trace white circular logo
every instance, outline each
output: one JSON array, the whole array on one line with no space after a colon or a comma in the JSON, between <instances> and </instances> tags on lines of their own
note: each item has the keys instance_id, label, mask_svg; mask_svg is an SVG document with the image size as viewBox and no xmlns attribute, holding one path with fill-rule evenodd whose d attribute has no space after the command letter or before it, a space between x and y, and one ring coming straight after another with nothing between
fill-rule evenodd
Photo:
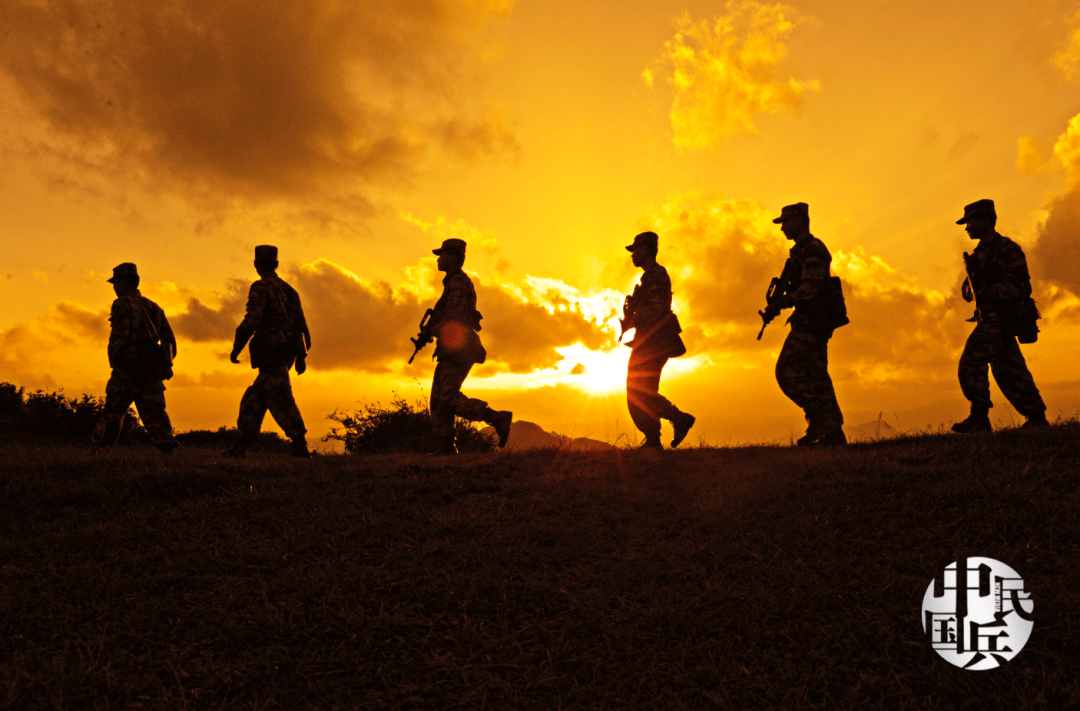
<instances>
[{"instance_id":1,"label":"white circular logo","mask_svg":"<svg viewBox=\"0 0 1080 711\"><path fill-rule=\"evenodd\" d=\"M939 577L935 577L926 591L922 604L923 630L930 636L934 650L947 661L963 669L984 670L998 668L1019 653L1029 638L1032 628L1034 603L1030 593L1024 590L1024 582L1018 573L1007 565L991 558L971 557L949 564Z\"/></svg>"}]
</instances>

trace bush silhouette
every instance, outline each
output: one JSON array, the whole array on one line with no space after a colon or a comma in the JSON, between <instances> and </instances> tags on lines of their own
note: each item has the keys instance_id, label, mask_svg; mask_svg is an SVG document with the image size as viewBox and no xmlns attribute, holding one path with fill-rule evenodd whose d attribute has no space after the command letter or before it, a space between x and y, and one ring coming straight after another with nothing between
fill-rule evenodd
<instances>
[{"instance_id":1,"label":"bush silhouette","mask_svg":"<svg viewBox=\"0 0 1080 711\"><path fill-rule=\"evenodd\" d=\"M335 412L327 417L341 426L334 426L322 441L342 441L347 454L359 454L401 452L432 452L440 444L434 433L429 407L421 402L411 405L396 393L388 408L379 403L365 404L356 412ZM495 443L466 420L455 418L455 427L458 450L465 452L485 452L494 449Z\"/></svg>"},{"instance_id":2,"label":"bush silhouette","mask_svg":"<svg viewBox=\"0 0 1080 711\"><path fill-rule=\"evenodd\" d=\"M73 438L89 438L93 433L94 427L104 408L104 399L84 394L79 398L69 398L59 391L47 393L40 389L28 394L24 388L5 382L0 384L0 428L12 434L27 434ZM134 409L129 409L119 436L119 442L143 442L149 441Z\"/></svg>"}]
</instances>

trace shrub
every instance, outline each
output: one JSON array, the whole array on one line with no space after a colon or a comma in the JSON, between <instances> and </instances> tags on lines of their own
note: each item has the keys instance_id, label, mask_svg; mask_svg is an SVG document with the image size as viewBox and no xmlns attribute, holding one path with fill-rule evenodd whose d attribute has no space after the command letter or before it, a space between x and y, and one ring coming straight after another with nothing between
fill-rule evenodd
<instances>
[{"instance_id":1,"label":"shrub","mask_svg":"<svg viewBox=\"0 0 1080 711\"><path fill-rule=\"evenodd\" d=\"M79 398L69 398L61 392L47 393L40 389L27 394L25 388L6 383L0 383L0 420L3 424L3 430L10 433L67 438L89 438L104 407L104 399L84 394ZM149 440L134 409L129 409L123 423L118 442L143 442Z\"/></svg>"},{"instance_id":2,"label":"shrub","mask_svg":"<svg viewBox=\"0 0 1080 711\"><path fill-rule=\"evenodd\" d=\"M332 428L322 441L342 441L347 453L354 454L401 452L423 452L432 451L440 445L434 433L429 408L419 400L412 406L397 394L387 409L379 403L365 404L356 412L335 412L327 417L341 426ZM493 450L495 443L466 420L455 418L456 443L460 451L482 452Z\"/></svg>"},{"instance_id":3,"label":"shrub","mask_svg":"<svg viewBox=\"0 0 1080 711\"><path fill-rule=\"evenodd\" d=\"M239 437L239 431L236 427L227 428L223 426L216 430L193 430L175 434L175 438L182 446L223 450L233 445ZM290 443L276 432L270 431L263 431L249 444L248 451L260 451L287 452Z\"/></svg>"}]
</instances>

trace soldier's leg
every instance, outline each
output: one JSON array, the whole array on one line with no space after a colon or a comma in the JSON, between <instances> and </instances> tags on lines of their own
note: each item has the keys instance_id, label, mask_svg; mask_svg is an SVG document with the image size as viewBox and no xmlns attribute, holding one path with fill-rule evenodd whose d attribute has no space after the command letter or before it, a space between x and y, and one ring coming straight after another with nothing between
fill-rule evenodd
<instances>
[{"instance_id":1,"label":"soldier's leg","mask_svg":"<svg viewBox=\"0 0 1080 711\"><path fill-rule=\"evenodd\" d=\"M843 425L844 419L836 397L834 385L828 372L828 344L829 338L824 336L817 336L817 342L811 352L812 358L811 399L813 403L812 408L820 411L839 425Z\"/></svg>"},{"instance_id":2,"label":"soldier's leg","mask_svg":"<svg viewBox=\"0 0 1080 711\"><path fill-rule=\"evenodd\" d=\"M279 367L268 373L268 377L263 384L266 405L274 419L290 439L295 440L303 438L307 431L293 394L288 369L284 367Z\"/></svg>"},{"instance_id":3,"label":"soldier's leg","mask_svg":"<svg viewBox=\"0 0 1080 711\"><path fill-rule=\"evenodd\" d=\"M489 407L487 402L468 397L461 392L461 388L465 379L471 370L472 364L453 364L453 373L452 377L448 374L444 374L444 383L454 386L446 394L444 402L454 416L473 421L482 421L487 422L494 413Z\"/></svg>"},{"instance_id":4,"label":"soldier's leg","mask_svg":"<svg viewBox=\"0 0 1080 711\"><path fill-rule=\"evenodd\" d=\"M474 422L483 422L494 426L499 439L499 446L504 447L509 436L512 414L508 411L495 411L485 401L468 397L461 392L461 388L472 367L471 363L461 364L450 361L442 361L436 369L442 368L440 376L441 389L439 403L441 410L439 414L441 429L437 426L440 437L444 442L450 442L454 436L454 416Z\"/></svg>"},{"instance_id":5,"label":"soldier's leg","mask_svg":"<svg viewBox=\"0 0 1080 711\"><path fill-rule=\"evenodd\" d=\"M454 437L454 425L453 412L450 408L448 402L456 390L460 388L461 382L456 380L454 370L450 361L439 361L436 367L431 387L430 408L434 432L440 442L452 442Z\"/></svg>"},{"instance_id":6,"label":"soldier's leg","mask_svg":"<svg viewBox=\"0 0 1080 711\"><path fill-rule=\"evenodd\" d=\"M114 370L106 386L106 395L105 404L96 424L93 437L94 443L99 446L111 446L115 444L118 438L123 419L135 398L135 391L129 378L119 375Z\"/></svg>"},{"instance_id":7,"label":"soldier's leg","mask_svg":"<svg viewBox=\"0 0 1080 711\"><path fill-rule=\"evenodd\" d=\"M269 375L261 369L254 383L245 392L241 400L238 417L237 425L242 437L253 438L259 434L263 420L267 411L267 407L264 384Z\"/></svg>"},{"instance_id":8,"label":"soldier's leg","mask_svg":"<svg viewBox=\"0 0 1080 711\"><path fill-rule=\"evenodd\" d=\"M808 410L811 404L806 392L806 383L809 377L808 354L813 343L813 335L792 328L785 340L778 358L775 370L776 379L783 393L797 405L804 410Z\"/></svg>"},{"instance_id":9,"label":"soldier's leg","mask_svg":"<svg viewBox=\"0 0 1080 711\"><path fill-rule=\"evenodd\" d=\"M991 359L990 364L995 380L1005 396L1018 412L1028 418L1043 418L1046 409L1045 405L1015 338L1010 336L1004 339L1004 346Z\"/></svg>"},{"instance_id":10,"label":"soldier's leg","mask_svg":"<svg viewBox=\"0 0 1080 711\"><path fill-rule=\"evenodd\" d=\"M661 426L660 419L663 413L670 413L671 403L658 394L661 372L667 359L654 357L642 348L633 349L628 363L627 378L627 402L631 418L637 428L644 434L647 443L659 444Z\"/></svg>"},{"instance_id":11,"label":"soldier's leg","mask_svg":"<svg viewBox=\"0 0 1080 711\"><path fill-rule=\"evenodd\" d=\"M968 338L959 362L958 375L963 394L970 401L973 414L988 412L992 405L990 394L988 370L990 363L1003 346L1002 334L996 319L987 319L978 323Z\"/></svg>"},{"instance_id":12,"label":"soldier's leg","mask_svg":"<svg viewBox=\"0 0 1080 711\"><path fill-rule=\"evenodd\" d=\"M804 410L808 423L806 435L798 441L799 445L810 445L818 442L839 443L844 439L842 432L843 417L836 399L834 387L828 372L827 336L794 327L786 340L777 363L776 372L777 381L785 395Z\"/></svg>"},{"instance_id":13,"label":"soldier's leg","mask_svg":"<svg viewBox=\"0 0 1080 711\"><path fill-rule=\"evenodd\" d=\"M178 444L174 437L170 419L166 411L166 404L164 394L165 389L164 382L151 380L139 384L135 394L135 404L141 419L153 444L163 451L167 452L176 448Z\"/></svg>"}]
</instances>

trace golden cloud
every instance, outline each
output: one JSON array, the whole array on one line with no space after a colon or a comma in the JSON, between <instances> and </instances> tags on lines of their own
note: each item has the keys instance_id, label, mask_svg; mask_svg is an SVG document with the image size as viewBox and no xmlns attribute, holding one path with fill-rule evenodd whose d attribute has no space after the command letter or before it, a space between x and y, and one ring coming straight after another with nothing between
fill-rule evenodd
<instances>
[{"instance_id":1,"label":"golden cloud","mask_svg":"<svg viewBox=\"0 0 1080 711\"><path fill-rule=\"evenodd\" d=\"M684 339L690 352L725 358L736 352L750 358L771 343L774 348L779 337L773 335L763 343L754 340L762 321L756 312L765 306L765 293L771 278L780 274L791 245L771 221L780 209L767 210L751 200L729 200L688 194L641 218L639 227L656 230L660 236L659 262L665 265L673 282L675 309L684 328ZM892 267L880 256L868 254L861 248L846 249L820 234L833 255L832 272L842 278L851 325L839 329L833 350L837 373L842 369L854 379L891 377L912 368L929 377L954 376L954 361L966 335L965 321L971 308L959 298L959 274L954 295L948 297L921 286ZM786 329L779 319L767 329L767 334Z\"/></svg>"},{"instance_id":2,"label":"golden cloud","mask_svg":"<svg viewBox=\"0 0 1080 711\"><path fill-rule=\"evenodd\" d=\"M517 149L504 117L489 106L468 104L463 98L481 75L484 30L510 11L511 3L462 0L339 2L332 0L281 0L273 3L176 0L136 3L115 0L11 0L0 6L4 40L0 45L0 66L61 137L75 140L72 159L86 165L123 167L127 176L146 175L168 186L256 198L301 197L319 189L339 197L343 189L361 193L375 184L399 185L411 178L431 154L440 153L468 158Z\"/></svg>"},{"instance_id":3,"label":"golden cloud","mask_svg":"<svg viewBox=\"0 0 1080 711\"><path fill-rule=\"evenodd\" d=\"M708 148L724 138L740 132L756 134L755 115L799 108L805 93L819 89L818 81L803 81L781 77L780 66L787 54L787 38L795 26L797 16L793 8L778 4L763 4L747 0L731 1L726 4L727 13L711 21L693 22L685 11L676 21L677 34L665 46L665 63L672 67L671 83L676 91L670 115L676 145L686 148ZM651 87L654 75L648 69L643 78Z\"/></svg>"},{"instance_id":4,"label":"golden cloud","mask_svg":"<svg viewBox=\"0 0 1080 711\"><path fill-rule=\"evenodd\" d=\"M1053 199L1046 209L1046 218L1038 227L1037 240L1031 251L1032 260L1030 266L1035 274L1065 288L1074 294L1080 294L1080 262L1076 258L1080 245L1080 155L1080 114L1072 118L1065 130L1055 143L1053 156L1067 170L1068 180L1065 191Z\"/></svg>"},{"instance_id":5,"label":"golden cloud","mask_svg":"<svg viewBox=\"0 0 1080 711\"><path fill-rule=\"evenodd\" d=\"M109 337L109 311L94 311L70 301L61 301L48 314L24 323L20 323L0 332L0 379L29 387L55 388L57 384L52 375L67 367L74 351L82 344L89 342L101 348L102 362L106 361L104 345Z\"/></svg>"},{"instance_id":6,"label":"golden cloud","mask_svg":"<svg viewBox=\"0 0 1080 711\"><path fill-rule=\"evenodd\" d=\"M1072 80L1080 70L1080 10L1067 20L1071 27L1069 37L1065 45L1052 56L1051 63L1063 72L1066 78Z\"/></svg>"}]
</instances>

